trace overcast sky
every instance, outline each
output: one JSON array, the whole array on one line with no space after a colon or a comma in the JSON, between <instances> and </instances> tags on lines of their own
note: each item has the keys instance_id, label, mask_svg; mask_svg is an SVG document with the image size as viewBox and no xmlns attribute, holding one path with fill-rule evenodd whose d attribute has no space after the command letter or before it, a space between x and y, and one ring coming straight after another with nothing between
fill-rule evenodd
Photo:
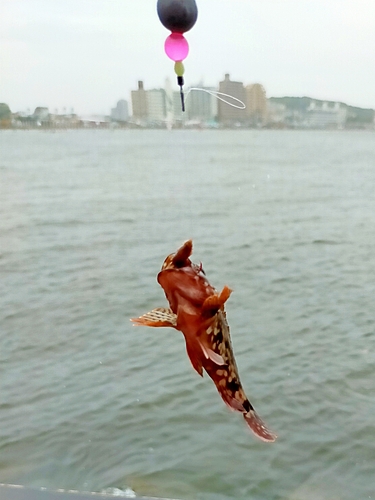
<instances>
[{"instance_id":1,"label":"overcast sky","mask_svg":"<svg viewBox=\"0 0 375 500\"><path fill-rule=\"evenodd\" d=\"M164 53L163 44L168 32L161 24L156 13L156 0L0 0L0 102L7 102L13 111L32 109L39 105L48 106L51 111L73 108L79 114L108 113L120 98L130 99L130 90L136 88L138 80L143 79L146 89L164 86L165 78L169 77L175 82L173 64ZM202 82L206 85L217 85L227 71L232 79L242 81L246 84L258 82L263 84L268 96L303 95L324 99L345 101L349 104L375 108L375 0L197 0L198 18L196 25L186 35L191 51L185 62L185 81L187 86Z\"/></svg>"}]
</instances>

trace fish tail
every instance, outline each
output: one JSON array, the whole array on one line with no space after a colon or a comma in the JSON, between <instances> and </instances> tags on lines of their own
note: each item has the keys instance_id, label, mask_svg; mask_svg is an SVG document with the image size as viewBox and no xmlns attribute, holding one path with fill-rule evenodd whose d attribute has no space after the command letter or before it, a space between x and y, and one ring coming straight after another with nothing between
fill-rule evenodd
<instances>
[{"instance_id":1,"label":"fish tail","mask_svg":"<svg viewBox=\"0 0 375 500\"><path fill-rule=\"evenodd\" d=\"M265 424L255 411L255 410L251 409L246 413L244 413L244 418L246 422L252 431L257 437L266 442L273 442L277 439L277 435L267 428Z\"/></svg>"}]
</instances>

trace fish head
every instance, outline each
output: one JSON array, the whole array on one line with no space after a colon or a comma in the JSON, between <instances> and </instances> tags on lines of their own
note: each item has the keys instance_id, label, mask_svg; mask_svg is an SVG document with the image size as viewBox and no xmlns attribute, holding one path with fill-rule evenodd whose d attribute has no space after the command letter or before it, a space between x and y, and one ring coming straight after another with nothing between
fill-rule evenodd
<instances>
[{"instance_id":1,"label":"fish head","mask_svg":"<svg viewBox=\"0 0 375 500\"><path fill-rule=\"evenodd\" d=\"M200 307L208 296L214 293L214 289L209 283L202 268L202 264L198 265L193 263L190 259L193 245L192 240L188 240L174 253L167 256L158 275L157 279L164 291L173 312L177 313L178 306L187 301L194 307Z\"/></svg>"},{"instance_id":2,"label":"fish head","mask_svg":"<svg viewBox=\"0 0 375 500\"><path fill-rule=\"evenodd\" d=\"M192 262L189 257L191 256L193 244L192 240L188 240L174 253L168 255L164 261L162 266L161 271L174 269L191 268L191 271L197 275L206 276L204 271L201 263L198 265Z\"/></svg>"},{"instance_id":3,"label":"fish head","mask_svg":"<svg viewBox=\"0 0 375 500\"><path fill-rule=\"evenodd\" d=\"M163 263L161 270L162 271L170 269L180 269L184 267L192 267L193 265L189 257L192 253L193 244L192 240L187 240L176 252L171 254L167 256Z\"/></svg>"}]
</instances>

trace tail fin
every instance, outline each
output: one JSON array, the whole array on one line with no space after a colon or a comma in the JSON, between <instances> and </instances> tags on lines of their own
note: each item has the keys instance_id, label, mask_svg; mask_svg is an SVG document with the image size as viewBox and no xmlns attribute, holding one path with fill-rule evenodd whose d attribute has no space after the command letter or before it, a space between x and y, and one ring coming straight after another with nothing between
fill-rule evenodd
<instances>
[{"instance_id":1,"label":"tail fin","mask_svg":"<svg viewBox=\"0 0 375 500\"><path fill-rule=\"evenodd\" d=\"M246 422L255 435L262 440L266 442L273 442L277 439L277 435L268 429L265 424L262 420L254 410L250 410L246 413L244 413L244 418Z\"/></svg>"}]
</instances>

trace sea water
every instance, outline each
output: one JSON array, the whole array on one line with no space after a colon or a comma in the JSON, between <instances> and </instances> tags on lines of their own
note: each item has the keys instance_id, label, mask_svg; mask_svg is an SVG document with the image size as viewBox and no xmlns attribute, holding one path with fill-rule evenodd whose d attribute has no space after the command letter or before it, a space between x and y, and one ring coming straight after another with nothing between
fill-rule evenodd
<instances>
[{"instance_id":1,"label":"sea water","mask_svg":"<svg viewBox=\"0 0 375 500\"><path fill-rule=\"evenodd\" d=\"M375 136L373 132L327 131L223 131L82 130L76 131L1 131L0 142L0 481L39 487L102 491L131 488L136 494L198 500L229 499L349 500L375 498ZM165 257L190 237L194 240L193 262L202 262L209 281L219 290L225 283L234 290L227 304L227 315L242 383L257 412L280 437L273 445L260 442L252 435L239 415L228 411L209 377L200 378L188 362L182 333L169 329L134 328L128 319L167 303L156 278Z\"/></svg>"}]
</instances>

